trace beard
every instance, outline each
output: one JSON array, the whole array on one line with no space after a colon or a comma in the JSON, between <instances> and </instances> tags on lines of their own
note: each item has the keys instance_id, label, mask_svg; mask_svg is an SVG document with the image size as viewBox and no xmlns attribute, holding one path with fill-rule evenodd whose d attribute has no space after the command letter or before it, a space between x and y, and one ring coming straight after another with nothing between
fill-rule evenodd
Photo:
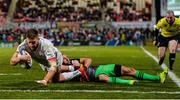
<instances>
[{"instance_id":1,"label":"beard","mask_svg":"<svg viewBox=\"0 0 180 100\"><path fill-rule=\"evenodd\" d=\"M38 45L35 46L33 46L30 48L33 52L34 51L38 48Z\"/></svg>"}]
</instances>

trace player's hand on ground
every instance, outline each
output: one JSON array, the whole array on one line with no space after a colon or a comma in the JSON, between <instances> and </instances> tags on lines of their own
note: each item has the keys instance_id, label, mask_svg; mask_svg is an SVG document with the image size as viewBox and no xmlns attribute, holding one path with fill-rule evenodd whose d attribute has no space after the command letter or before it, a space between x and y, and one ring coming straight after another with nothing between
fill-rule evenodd
<instances>
[{"instance_id":1,"label":"player's hand on ground","mask_svg":"<svg viewBox=\"0 0 180 100\"><path fill-rule=\"evenodd\" d=\"M42 85L46 86L48 83L46 80L37 80L36 83Z\"/></svg>"}]
</instances>

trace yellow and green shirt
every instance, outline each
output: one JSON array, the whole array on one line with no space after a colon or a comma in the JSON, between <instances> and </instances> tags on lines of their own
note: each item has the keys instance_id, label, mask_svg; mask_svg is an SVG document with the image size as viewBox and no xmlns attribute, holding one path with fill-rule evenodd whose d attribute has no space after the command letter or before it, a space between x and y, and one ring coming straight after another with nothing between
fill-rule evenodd
<instances>
[{"instance_id":1,"label":"yellow and green shirt","mask_svg":"<svg viewBox=\"0 0 180 100\"><path fill-rule=\"evenodd\" d=\"M161 33L160 34L165 37L171 37L177 35L180 28L180 19L179 18L175 18L175 20L173 24L169 24L166 19L167 18L164 18L160 19L161 20L157 23L156 27L157 29L161 29Z\"/></svg>"}]
</instances>

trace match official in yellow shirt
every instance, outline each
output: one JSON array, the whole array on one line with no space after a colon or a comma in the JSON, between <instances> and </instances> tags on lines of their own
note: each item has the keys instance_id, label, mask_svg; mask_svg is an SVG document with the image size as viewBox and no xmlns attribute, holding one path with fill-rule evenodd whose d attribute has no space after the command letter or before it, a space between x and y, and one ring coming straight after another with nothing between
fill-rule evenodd
<instances>
[{"instance_id":1,"label":"match official in yellow shirt","mask_svg":"<svg viewBox=\"0 0 180 100\"><path fill-rule=\"evenodd\" d=\"M180 28L180 19L175 17L174 14L174 12L170 10L168 10L165 17L159 20L157 24L155 29L156 39L154 42L155 43L157 43L158 48L159 64L160 66L163 62L165 57L165 53L168 47L170 52L169 57L169 66L170 70L174 69L172 68L175 60L176 55L176 51L178 42L179 34L178 32Z\"/></svg>"}]
</instances>

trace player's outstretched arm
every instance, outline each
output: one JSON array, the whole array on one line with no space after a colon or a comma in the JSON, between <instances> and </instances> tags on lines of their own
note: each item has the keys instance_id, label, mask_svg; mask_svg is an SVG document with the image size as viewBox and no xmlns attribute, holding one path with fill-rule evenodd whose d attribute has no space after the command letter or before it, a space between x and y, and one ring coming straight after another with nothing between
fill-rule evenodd
<instances>
[{"instance_id":1,"label":"player's outstretched arm","mask_svg":"<svg viewBox=\"0 0 180 100\"><path fill-rule=\"evenodd\" d=\"M30 61L31 57L27 52L23 55L22 55L17 52L15 52L11 58L10 63L11 65L15 66L16 65L21 61Z\"/></svg>"},{"instance_id":2,"label":"player's outstretched arm","mask_svg":"<svg viewBox=\"0 0 180 100\"><path fill-rule=\"evenodd\" d=\"M157 45L158 43L159 30L160 29L155 28L153 32L154 34L153 45Z\"/></svg>"},{"instance_id":3,"label":"player's outstretched arm","mask_svg":"<svg viewBox=\"0 0 180 100\"><path fill-rule=\"evenodd\" d=\"M85 67L89 67L91 65L92 61L92 59L90 58L80 58L80 63L84 65Z\"/></svg>"},{"instance_id":4,"label":"player's outstretched arm","mask_svg":"<svg viewBox=\"0 0 180 100\"><path fill-rule=\"evenodd\" d=\"M14 66L17 65L20 60L20 58L18 56L18 52L15 52L11 58L10 61L10 65Z\"/></svg>"},{"instance_id":5,"label":"player's outstretched arm","mask_svg":"<svg viewBox=\"0 0 180 100\"><path fill-rule=\"evenodd\" d=\"M53 78L56 72L57 72L56 61L52 61L50 62L51 66L50 69L47 73L43 79L44 80L40 80L36 81L38 84L47 85L49 81Z\"/></svg>"}]
</instances>

